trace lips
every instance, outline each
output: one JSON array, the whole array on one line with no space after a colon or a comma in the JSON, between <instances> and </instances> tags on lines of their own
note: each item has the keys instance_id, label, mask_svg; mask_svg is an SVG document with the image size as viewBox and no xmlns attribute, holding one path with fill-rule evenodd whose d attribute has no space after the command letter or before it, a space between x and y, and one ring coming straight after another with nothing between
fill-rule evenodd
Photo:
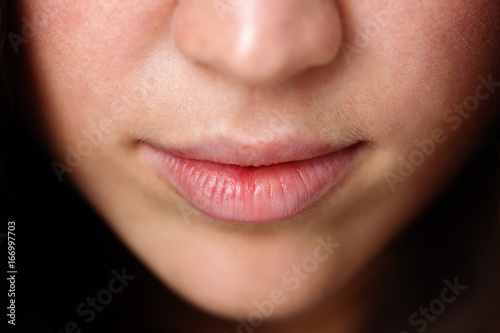
<instances>
[{"instance_id":1,"label":"lips","mask_svg":"<svg viewBox=\"0 0 500 333\"><path fill-rule=\"evenodd\" d=\"M144 151L150 161L176 190L195 207L209 216L222 221L240 223L266 223L288 219L306 210L332 189L344 176L352 165L363 144L357 144L315 157L269 164L255 162L256 160L265 161L292 159L291 148L277 155L275 146L265 154L255 155L236 164L239 154L230 154L229 150L219 149L220 154L212 154L213 160L182 157L180 153L176 153L148 144L143 144ZM306 149L297 149L302 153L295 153L296 158L313 154ZM200 149L196 157L208 156L208 149ZM192 150L185 149L191 156L195 156ZM323 151L316 149L316 155Z\"/></svg>"}]
</instances>

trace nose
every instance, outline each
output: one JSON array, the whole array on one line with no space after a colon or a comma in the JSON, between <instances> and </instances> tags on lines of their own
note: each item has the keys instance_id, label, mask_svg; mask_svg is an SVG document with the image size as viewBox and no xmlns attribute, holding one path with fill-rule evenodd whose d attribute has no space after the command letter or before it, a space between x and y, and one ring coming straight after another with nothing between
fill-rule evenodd
<instances>
[{"instance_id":1,"label":"nose","mask_svg":"<svg viewBox=\"0 0 500 333\"><path fill-rule=\"evenodd\" d=\"M340 15L335 0L179 0L173 30L176 47L185 57L239 80L255 85L270 84L280 82L312 67L328 64L335 58L339 50L342 36Z\"/></svg>"}]
</instances>

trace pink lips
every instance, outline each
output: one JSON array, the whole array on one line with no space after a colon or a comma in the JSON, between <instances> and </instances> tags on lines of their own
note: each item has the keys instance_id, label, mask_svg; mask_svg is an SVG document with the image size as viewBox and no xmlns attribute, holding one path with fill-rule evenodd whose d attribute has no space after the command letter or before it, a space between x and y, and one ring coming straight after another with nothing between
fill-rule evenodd
<instances>
[{"instance_id":1,"label":"pink lips","mask_svg":"<svg viewBox=\"0 0 500 333\"><path fill-rule=\"evenodd\" d=\"M228 222L251 223L260 223L276 221L291 218L310 207L331 189L343 176L352 164L355 156L361 145L354 145L325 155L303 160L259 166L243 166L219 163L211 161L186 158L172 155L161 149L145 144L146 152L152 162L175 189L198 209L211 217Z\"/></svg>"}]
</instances>

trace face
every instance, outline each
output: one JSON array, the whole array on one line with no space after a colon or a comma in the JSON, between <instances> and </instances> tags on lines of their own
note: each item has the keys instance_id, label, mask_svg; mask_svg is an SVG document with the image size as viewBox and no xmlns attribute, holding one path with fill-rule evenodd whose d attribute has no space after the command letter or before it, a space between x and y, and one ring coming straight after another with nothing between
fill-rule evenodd
<instances>
[{"instance_id":1,"label":"face","mask_svg":"<svg viewBox=\"0 0 500 333\"><path fill-rule=\"evenodd\" d=\"M339 293L391 241L452 177L486 127L498 81L499 2L494 0L450 1L370 0L245 0L101 0L97 1L19 0L25 42L17 46L26 49L41 96L40 122L54 155L53 169L59 181L72 181L131 250L170 288L201 309L226 317L247 316L267 303L266 318L288 317L324 303Z\"/></svg>"}]
</instances>

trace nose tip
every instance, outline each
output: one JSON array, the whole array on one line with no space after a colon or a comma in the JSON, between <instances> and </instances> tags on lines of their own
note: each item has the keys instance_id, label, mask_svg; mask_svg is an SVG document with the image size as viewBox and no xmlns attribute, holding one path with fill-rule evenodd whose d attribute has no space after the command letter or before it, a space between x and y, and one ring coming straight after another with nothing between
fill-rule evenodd
<instances>
[{"instance_id":1,"label":"nose tip","mask_svg":"<svg viewBox=\"0 0 500 333\"><path fill-rule=\"evenodd\" d=\"M185 57L211 67L220 72L235 79L258 85L280 82L311 67L327 64L335 58L340 48L342 31L339 13L334 0L179 0L174 26L174 37L177 48Z\"/></svg>"}]
</instances>

